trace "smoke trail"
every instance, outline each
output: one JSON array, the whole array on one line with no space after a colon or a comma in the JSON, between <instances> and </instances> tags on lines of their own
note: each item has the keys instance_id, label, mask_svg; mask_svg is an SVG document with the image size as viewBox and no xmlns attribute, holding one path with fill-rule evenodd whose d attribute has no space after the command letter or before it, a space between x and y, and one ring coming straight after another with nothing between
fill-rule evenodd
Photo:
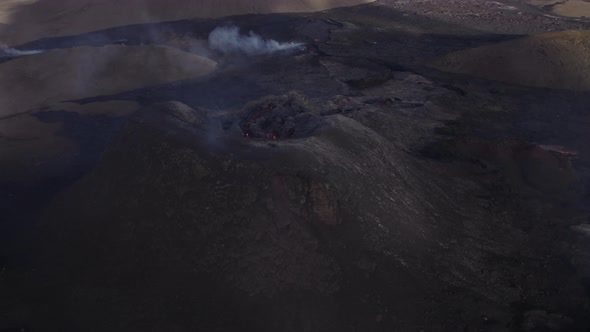
<instances>
[{"instance_id":1,"label":"smoke trail","mask_svg":"<svg viewBox=\"0 0 590 332\"><path fill-rule=\"evenodd\" d=\"M287 43L281 43L274 40L265 40L260 36L251 31L248 35L240 35L238 27L218 27L209 34L209 47L214 50L226 53L244 53L250 55L256 55L267 54L282 51L300 50L303 49L304 44L291 42Z\"/></svg>"},{"instance_id":2,"label":"smoke trail","mask_svg":"<svg viewBox=\"0 0 590 332\"><path fill-rule=\"evenodd\" d=\"M38 50L34 50L22 51L12 48L0 44L0 58L5 57L12 57L30 55L41 53L44 51Z\"/></svg>"}]
</instances>

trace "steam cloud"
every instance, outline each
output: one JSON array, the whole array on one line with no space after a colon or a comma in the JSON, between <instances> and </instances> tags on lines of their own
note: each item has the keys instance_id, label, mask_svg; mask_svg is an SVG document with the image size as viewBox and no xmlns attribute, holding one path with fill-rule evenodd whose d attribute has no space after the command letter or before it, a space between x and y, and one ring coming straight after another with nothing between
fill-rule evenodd
<instances>
[{"instance_id":1,"label":"steam cloud","mask_svg":"<svg viewBox=\"0 0 590 332\"><path fill-rule=\"evenodd\" d=\"M38 50L34 50L22 51L12 48L0 44L0 58L5 57L12 57L30 55L41 53L44 51Z\"/></svg>"},{"instance_id":2,"label":"steam cloud","mask_svg":"<svg viewBox=\"0 0 590 332\"><path fill-rule=\"evenodd\" d=\"M218 27L209 34L209 46L211 49L225 53L244 53L250 55L259 55L272 53L282 51L300 50L304 48L304 43L297 43L293 42L285 43L281 43L274 40L265 40L260 36L251 31L248 35L240 35L238 27Z\"/></svg>"}]
</instances>

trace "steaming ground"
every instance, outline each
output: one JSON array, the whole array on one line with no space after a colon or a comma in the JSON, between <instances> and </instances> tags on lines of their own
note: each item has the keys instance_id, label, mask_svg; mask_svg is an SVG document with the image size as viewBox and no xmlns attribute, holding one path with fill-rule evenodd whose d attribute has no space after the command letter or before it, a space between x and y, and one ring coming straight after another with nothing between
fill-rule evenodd
<instances>
[{"instance_id":1,"label":"steaming ground","mask_svg":"<svg viewBox=\"0 0 590 332\"><path fill-rule=\"evenodd\" d=\"M39 50L22 51L4 46L0 49L0 57L24 57L6 62L0 66L1 108L0 136L14 143L1 147L4 179L15 176L24 161L19 155L27 155L27 159L35 158L46 159L72 149L71 143L55 136L60 128L55 125L39 123L34 114L39 111L56 110L70 110L70 106L59 102L113 94L135 89L187 79L197 79L213 72L217 66L214 61L170 47L158 46L132 46L108 45L101 47L79 47L44 52ZM253 32L246 35L241 35L238 27L218 27L209 34L208 44L194 51L212 55L211 50L225 54L258 55L299 50L303 49L303 43L288 42L283 43L270 39L265 39ZM119 105L115 109L99 111L103 114L126 115L126 108ZM93 113L85 108L85 114Z\"/></svg>"},{"instance_id":2,"label":"steaming ground","mask_svg":"<svg viewBox=\"0 0 590 332\"><path fill-rule=\"evenodd\" d=\"M304 43L288 42L283 43L273 40L265 40L262 37L251 31L246 35L241 35L239 27L219 27L213 30L209 36L209 47L213 50L225 53L243 53L249 55L254 55L269 54L277 52L300 51L304 49Z\"/></svg>"},{"instance_id":3,"label":"steaming ground","mask_svg":"<svg viewBox=\"0 0 590 332\"><path fill-rule=\"evenodd\" d=\"M49 110L70 111L71 106L60 102L120 93L126 91L188 79L194 80L212 73L216 67L216 62L193 53L213 55L212 51L223 54L256 55L303 50L303 43L287 42L283 43L270 39L265 39L253 32L246 35L241 35L238 27L218 27L209 34L208 43L197 49L192 48L190 53L181 51L176 48L161 46L134 46L108 45L100 47L78 47L48 51L32 50L22 51L4 46L0 49L0 55L14 59L0 65L0 105L0 137L13 143L1 147L3 178L18 177L23 164L35 159L43 160L75 150L70 142L56 136L60 129L58 125L42 123L35 117L36 113ZM126 108L116 104L116 109L106 110L103 103L101 114L126 115ZM88 109L84 109L85 114L94 113Z\"/></svg>"},{"instance_id":4,"label":"steaming ground","mask_svg":"<svg viewBox=\"0 0 590 332\"><path fill-rule=\"evenodd\" d=\"M38 54L43 52L43 50L29 50L23 51L8 47L4 45L0 45L0 58L7 57L14 57L30 55Z\"/></svg>"}]
</instances>

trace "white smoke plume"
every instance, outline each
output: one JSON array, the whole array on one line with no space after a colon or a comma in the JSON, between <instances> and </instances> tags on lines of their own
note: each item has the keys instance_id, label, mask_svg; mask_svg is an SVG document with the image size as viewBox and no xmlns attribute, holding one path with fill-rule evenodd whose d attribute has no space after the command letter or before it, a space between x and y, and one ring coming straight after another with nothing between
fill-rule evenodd
<instances>
[{"instance_id":1,"label":"white smoke plume","mask_svg":"<svg viewBox=\"0 0 590 332\"><path fill-rule=\"evenodd\" d=\"M262 37L251 31L248 35L240 35L239 27L218 27L209 34L209 46L211 49L225 53L244 53L250 55L260 55L283 51L303 50L304 44L302 43L297 43L293 42L283 43L273 40L264 40Z\"/></svg>"},{"instance_id":2,"label":"white smoke plume","mask_svg":"<svg viewBox=\"0 0 590 332\"><path fill-rule=\"evenodd\" d=\"M0 44L0 58L5 57L12 57L30 55L41 53L44 52L41 50L34 50L22 51L12 48L9 47L5 45Z\"/></svg>"}]
</instances>

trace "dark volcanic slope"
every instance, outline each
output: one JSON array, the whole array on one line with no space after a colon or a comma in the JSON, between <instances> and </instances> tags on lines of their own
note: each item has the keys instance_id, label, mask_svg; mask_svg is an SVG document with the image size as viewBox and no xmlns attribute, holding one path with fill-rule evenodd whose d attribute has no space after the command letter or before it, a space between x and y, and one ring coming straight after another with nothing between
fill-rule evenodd
<instances>
[{"instance_id":1,"label":"dark volcanic slope","mask_svg":"<svg viewBox=\"0 0 590 332\"><path fill-rule=\"evenodd\" d=\"M35 112L30 117L44 122L42 127L80 147L79 152L59 155L52 161L32 159L21 168L32 174L55 174L48 183L31 180L28 188L2 184L0 202L3 209L2 231L17 225L24 235L0 255L0 331L351 331L588 331L589 302L588 225L590 194L590 167L588 94L520 87L437 71L425 65L445 54L551 30L584 28L585 22L550 19L527 7L504 8L505 4L472 0L440 1L381 1L368 5L311 14L252 15L216 20L196 20L114 28L77 36L33 41L29 48L68 48L76 45L161 44L187 51L202 50L204 38L218 25L233 24L279 41L305 41L307 49L298 53L245 58L207 52L219 62L218 70L209 76L128 91L78 100L80 105ZM15 147L16 141L0 136L2 146ZM127 103L140 108L128 119Z\"/></svg>"},{"instance_id":2,"label":"dark volcanic slope","mask_svg":"<svg viewBox=\"0 0 590 332\"><path fill-rule=\"evenodd\" d=\"M563 264L552 259L552 246L541 249L534 244L542 239L534 232L524 232L516 220L525 210L516 204L487 201L491 189L464 176L433 169L432 163L409 157L395 142L404 128L395 123L405 117L393 114L387 101L380 105L371 97L307 101L304 96L293 94L282 97L264 98L242 112L210 117L204 109L195 111L179 103L159 104L131 118L96 170L59 199L49 212L42 228L40 271L46 281L38 291L45 293L43 304L63 308L63 313L39 318L38 325L57 328L94 321L93 326L84 326L85 331L149 331L199 329L211 330L298 331L302 325L313 331L370 330L453 330L457 328L499 330L519 325L514 305L539 306L571 315L546 316L542 311L526 313L568 329L579 323L588 302L572 296L582 291L579 281L566 273L548 278L538 269L563 269ZM287 108L294 110L289 117L316 119L297 123L303 126L316 123L306 136L290 139L268 140L245 137L240 124L257 109L268 113ZM336 104L333 115L321 115L320 110ZM443 182L432 174L451 176ZM432 119L436 110L423 114Z\"/></svg>"}]
</instances>

